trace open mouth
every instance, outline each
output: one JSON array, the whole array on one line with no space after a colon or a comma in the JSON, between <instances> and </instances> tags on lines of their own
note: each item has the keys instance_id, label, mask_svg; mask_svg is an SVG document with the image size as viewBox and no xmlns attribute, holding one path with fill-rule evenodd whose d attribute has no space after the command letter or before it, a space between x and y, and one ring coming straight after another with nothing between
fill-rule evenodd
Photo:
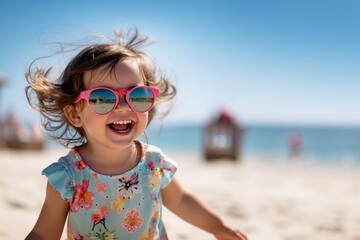
<instances>
[{"instance_id":1,"label":"open mouth","mask_svg":"<svg viewBox=\"0 0 360 240\"><path fill-rule=\"evenodd\" d=\"M122 121L118 121L108 124L109 128L117 133L125 134L131 131L135 123L131 120L124 120Z\"/></svg>"}]
</instances>

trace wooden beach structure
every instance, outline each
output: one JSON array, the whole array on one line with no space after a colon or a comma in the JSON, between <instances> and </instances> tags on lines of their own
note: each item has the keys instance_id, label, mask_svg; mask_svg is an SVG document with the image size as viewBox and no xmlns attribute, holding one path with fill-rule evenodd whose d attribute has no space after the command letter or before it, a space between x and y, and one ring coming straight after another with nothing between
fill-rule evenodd
<instances>
[{"instance_id":1,"label":"wooden beach structure","mask_svg":"<svg viewBox=\"0 0 360 240\"><path fill-rule=\"evenodd\" d=\"M227 109L221 109L217 117L211 121L205 126L203 136L203 153L205 160L209 161L217 159L227 159L236 160L240 159L241 155L241 148L244 129L237 123L235 119Z\"/></svg>"}]
</instances>

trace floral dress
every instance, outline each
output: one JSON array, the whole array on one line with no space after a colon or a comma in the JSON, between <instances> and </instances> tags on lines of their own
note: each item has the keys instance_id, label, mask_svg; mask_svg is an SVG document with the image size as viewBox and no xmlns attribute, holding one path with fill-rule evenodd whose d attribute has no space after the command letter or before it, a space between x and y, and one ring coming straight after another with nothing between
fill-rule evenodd
<instances>
[{"instance_id":1,"label":"floral dress","mask_svg":"<svg viewBox=\"0 0 360 240\"><path fill-rule=\"evenodd\" d=\"M172 180L177 168L177 164L163 154L159 148L141 143L143 154L139 164L131 170L121 175L105 175L95 172L83 161L76 148L71 149L69 153L43 170L43 174L47 176L50 184L58 190L63 198L69 202L70 206L68 217L67 234L68 240L92 239L115 240L129 240L133 239L150 240L161 240L168 239L161 217L162 207L161 190Z\"/></svg>"}]
</instances>

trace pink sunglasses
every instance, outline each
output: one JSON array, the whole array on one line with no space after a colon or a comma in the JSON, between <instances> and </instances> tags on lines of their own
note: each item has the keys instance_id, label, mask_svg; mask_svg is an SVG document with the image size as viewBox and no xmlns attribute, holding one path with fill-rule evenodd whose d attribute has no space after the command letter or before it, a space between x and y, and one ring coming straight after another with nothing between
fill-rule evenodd
<instances>
[{"instance_id":1,"label":"pink sunglasses","mask_svg":"<svg viewBox=\"0 0 360 240\"><path fill-rule=\"evenodd\" d=\"M139 86L129 89L122 89L114 90L105 87L101 87L95 88L80 92L79 96L72 103L77 103L83 99L87 101L88 105L94 114L100 115L104 115L108 114L114 110L118 105L120 100L118 95L122 94L125 95L125 100L131 109L137 112L143 113L149 111L154 105L157 96L159 95L160 91L157 87L144 86Z\"/></svg>"}]
</instances>

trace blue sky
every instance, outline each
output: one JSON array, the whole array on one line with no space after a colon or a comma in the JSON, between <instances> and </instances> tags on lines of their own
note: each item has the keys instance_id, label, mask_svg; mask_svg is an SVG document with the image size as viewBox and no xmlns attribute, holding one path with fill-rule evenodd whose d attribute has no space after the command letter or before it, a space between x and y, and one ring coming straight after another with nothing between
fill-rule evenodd
<instances>
[{"instance_id":1,"label":"blue sky","mask_svg":"<svg viewBox=\"0 0 360 240\"><path fill-rule=\"evenodd\" d=\"M8 84L0 91L0 112L2 117L11 109L25 122L38 120L38 114L28 106L24 93L25 82L24 74L31 61L38 57L51 54L52 43L58 41L68 43L79 41L87 30L111 34L114 29L133 27L137 27L141 34L151 36L155 43L146 49L159 65L165 74L171 78L178 89L177 99L171 114L163 121L172 123L206 122L221 106L228 106L240 121L247 123L272 123L342 125L360 125L360 113L358 105L360 98L360 2L343 0L315 1L299 0L285 1L247 1L181 0L167 1L163 0L143 1L24 1L8 0L2 2L0 21L1 36L0 41L0 73L8 79ZM66 59L59 59L60 63L66 64Z\"/></svg>"}]
</instances>

